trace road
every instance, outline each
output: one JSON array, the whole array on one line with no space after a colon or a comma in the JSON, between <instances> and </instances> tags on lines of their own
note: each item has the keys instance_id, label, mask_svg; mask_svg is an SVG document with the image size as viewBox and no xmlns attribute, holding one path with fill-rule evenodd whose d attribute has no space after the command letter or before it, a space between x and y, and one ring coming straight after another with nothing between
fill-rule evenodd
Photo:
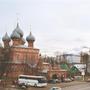
<instances>
[{"instance_id":1,"label":"road","mask_svg":"<svg viewBox=\"0 0 90 90\"><path fill-rule=\"evenodd\" d=\"M88 83L84 84L78 85L66 87L61 89L62 90L90 90L90 83Z\"/></svg>"},{"instance_id":2,"label":"road","mask_svg":"<svg viewBox=\"0 0 90 90\"><path fill-rule=\"evenodd\" d=\"M46 87L44 88L40 88L30 87L26 89L23 89L14 87L10 88L12 87L8 88L2 88L4 87L1 88L0 86L0 90L50 90L51 87L61 87L62 89L60 90L90 90L90 83L81 83L75 82L73 83L66 83L62 84L64 83L60 84L50 84Z\"/></svg>"}]
</instances>

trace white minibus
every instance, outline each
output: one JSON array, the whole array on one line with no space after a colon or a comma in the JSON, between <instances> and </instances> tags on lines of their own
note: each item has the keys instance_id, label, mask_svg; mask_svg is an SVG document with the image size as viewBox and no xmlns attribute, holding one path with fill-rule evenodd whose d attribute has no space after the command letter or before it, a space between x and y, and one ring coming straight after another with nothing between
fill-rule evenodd
<instances>
[{"instance_id":1,"label":"white minibus","mask_svg":"<svg viewBox=\"0 0 90 90\"><path fill-rule=\"evenodd\" d=\"M18 80L18 84L21 86L25 85L26 87L30 86L41 87L46 87L47 85L46 78L44 76L40 76L26 75L19 75Z\"/></svg>"}]
</instances>

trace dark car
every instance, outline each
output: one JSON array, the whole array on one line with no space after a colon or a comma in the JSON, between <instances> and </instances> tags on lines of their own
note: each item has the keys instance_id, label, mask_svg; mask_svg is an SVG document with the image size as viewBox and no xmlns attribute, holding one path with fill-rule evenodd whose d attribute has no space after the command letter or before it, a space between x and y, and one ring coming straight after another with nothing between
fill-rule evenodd
<instances>
[{"instance_id":1,"label":"dark car","mask_svg":"<svg viewBox=\"0 0 90 90\"><path fill-rule=\"evenodd\" d=\"M56 80L54 79L52 79L48 81L48 83L55 84L56 82Z\"/></svg>"}]
</instances>

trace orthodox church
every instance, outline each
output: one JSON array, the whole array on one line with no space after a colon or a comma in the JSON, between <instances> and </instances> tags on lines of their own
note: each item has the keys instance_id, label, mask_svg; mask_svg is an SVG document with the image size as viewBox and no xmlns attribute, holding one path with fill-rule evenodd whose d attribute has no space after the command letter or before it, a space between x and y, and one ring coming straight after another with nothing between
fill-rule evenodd
<instances>
[{"instance_id":1,"label":"orthodox church","mask_svg":"<svg viewBox=\"0 0 90 90\"><path fill-rule=\"evenodd\" d=\"M35 38L30 31L29 34L26 38L26 40L23 37L24 33L23 32L20 28L19 23L17 23L17 25L15 29L13 31L10 37L7 33L2 37L2 40L4 45L3 47L1 43L0 46L0 76L11 78L17 78L18 76L18 75L22 74L26 74L30 75L31 74L36 74L34 75L38 74L38 68L41 68L37 65L39 65L39 61L40 57L39 53L39 49L35 48L34 47ZM28 43L28 46L25 45L26 41ZM12 42L12 45L9 44Z\"/></svg>"},{"instance_id":2,"label":"orthodox church","mask_svg":"<svg viewBox=\"0 0 90 90\"><path fill-rule=\"evenodd\" d=\"M18 76L22 74L27 75L44 75L49 79L53 77L53 75L57 75L59 77L63 75L64 75L65 78L67 75L67 71L63 69L62 69L56 65L57 66L53 66L49 63L44 63L42 60L41 56L39 52L39 49L35 48L34 46L35 38L30 31L28 36L27 34L26 40L23 37L24 33L23 32L20 28L19 24L18 22L16 27L12 32L10 36L6 33L2 38L3 44L4 45L0 44L0 78L5 78L6 80L6 78L10 80L10 81L15 80L16 80ZM27 42L28 45L26 47L25 43Z\"/></svg>"}]
</instances>

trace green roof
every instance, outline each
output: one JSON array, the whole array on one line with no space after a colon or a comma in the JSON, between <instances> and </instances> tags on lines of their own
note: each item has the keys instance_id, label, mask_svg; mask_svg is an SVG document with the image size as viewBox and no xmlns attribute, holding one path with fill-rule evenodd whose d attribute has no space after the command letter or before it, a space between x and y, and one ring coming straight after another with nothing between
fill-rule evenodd
<instances>
[{"instance_id":1,"label":"green roof","mask_svg":"<svg viewBox=\"0 0 90 90\"><path fill-rule=\"evenodd\" d=\"M80 71L74 66L70 69L70 73L74 74Z\"/></svg>"},{"instance_id":2,"label":"green roof","mask_svg":"<svg viewBox=\"0 0 90 90\"><path fill-rule=\"evenodd\" d=\"M60 65L61 69L64 69L68 71L70 70L69 66L66 64L62 64Z\"/></svg>"}]
</instances>

